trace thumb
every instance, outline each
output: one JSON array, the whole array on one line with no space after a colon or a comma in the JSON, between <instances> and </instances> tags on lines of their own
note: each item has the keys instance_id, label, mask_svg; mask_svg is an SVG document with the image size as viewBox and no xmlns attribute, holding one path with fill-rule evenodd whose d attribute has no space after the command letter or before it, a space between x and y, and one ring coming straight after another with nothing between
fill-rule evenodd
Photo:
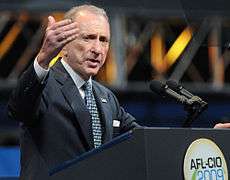
<instances>
[{"instance_id":1,"label":"thumb","mask_svg":"<svg viewBox=\"0 0 230 180\"><path fill-rule=\"evenodd\" d=\"M53 16L48 16L48 27L55 23L56 22Z\"/></svg>"}]
</instances>

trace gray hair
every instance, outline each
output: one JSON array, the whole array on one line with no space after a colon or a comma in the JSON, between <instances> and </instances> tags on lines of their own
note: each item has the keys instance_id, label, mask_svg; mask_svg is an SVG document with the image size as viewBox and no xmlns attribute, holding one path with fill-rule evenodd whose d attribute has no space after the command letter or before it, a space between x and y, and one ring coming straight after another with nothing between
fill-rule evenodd
<instances>
[{"instance_id":1,"label":"gray hair","mask_svg":"<svg viewBox=\"0 0 230 180\"><path fill-rule=\"evenodd\" d=\"M109 19L105 10L101 8L97 7L93 5L79 5L81 6L76 6L72 8L68 11L65 14L64 18L67 19L74 19L77 15L79 12L83 11L87 11L97 15L101 15L105 17L108 22L109 22Z\"/></svg>"}]
</instances>

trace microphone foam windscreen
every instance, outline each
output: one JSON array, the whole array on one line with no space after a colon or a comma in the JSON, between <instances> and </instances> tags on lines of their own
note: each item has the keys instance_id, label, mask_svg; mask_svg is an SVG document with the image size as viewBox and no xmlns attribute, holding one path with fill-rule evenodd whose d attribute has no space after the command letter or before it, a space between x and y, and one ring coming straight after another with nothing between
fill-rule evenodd
<instances>
[{"instance_id":1,"label":"microphone foam windscreen","mask_svg":"<svg viewBox=\"0 0 230 180\"><path fill-rule=\"evenodd\" d=\"M152 80L150 83L150 89L156 93L158 94L162 94L164 88L164 84L159 81L155 80Z\"/></svg>"}]
</instances>

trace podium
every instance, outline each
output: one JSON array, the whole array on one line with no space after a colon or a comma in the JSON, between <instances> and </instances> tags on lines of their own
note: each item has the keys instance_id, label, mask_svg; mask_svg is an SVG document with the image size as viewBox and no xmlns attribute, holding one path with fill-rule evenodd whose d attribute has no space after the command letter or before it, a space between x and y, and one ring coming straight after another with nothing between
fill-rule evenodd
<instances>
[{"instance_id":1,"label":"podium","mask_svg":"<svg viewBox=\"0 0 230 180\"><path fill-rule=\"evenodd\" d=\"M172 128L138 128L132 132L128 132L116 138L112 141L103 145L99 148L86 153L81 156L66 162L50 171L51 176L50 177L51 180L100 180L142 180L159 179L166 180L170 179L179 180L184 179L183 165L186 152L191 143L197 139L203 138L208 139L216 143L219 148L222 152L225 158L228 167L230 167L230 145L229 141L230 137L230 130L210 129L194 129ZM210 160L210 166L215 163Z\"/></svg>"}]
</instances>

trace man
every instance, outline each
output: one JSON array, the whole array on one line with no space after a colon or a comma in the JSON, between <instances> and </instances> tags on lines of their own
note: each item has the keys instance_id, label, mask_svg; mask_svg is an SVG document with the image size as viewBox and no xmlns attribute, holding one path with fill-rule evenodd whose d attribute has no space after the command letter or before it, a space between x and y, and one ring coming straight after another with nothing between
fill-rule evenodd
<instances>
[{"instance_id":1,"label":"man","mask_svg":"<svg viewBox=\"0 0 230 180\"><path fill-rule=\"evenodd\" d=\"M57 22L52 16L48 16L48 25L42 46L34 62L24 73L20 79L17 87L9 101L9 112L10 116L21 122L22 133L21 134L21 168L20 179L27 180L44 179L47 175L49 170L57 166L65 161L73 158L102 144L111 140L114 133L113 125L115 121L120 134L138 126L135 122L135 119L121 108L116 98L112 92L100 84L92 80L92 77L97 74L102 65L104 64L109 47L110 39L110 28L107 15L103 9L90 5L82 5L84 6L75 7L66 13L65 20ZM53 67L49 69L49 63L61 50L63 57Z\"/></svg>"}]
</instances>

